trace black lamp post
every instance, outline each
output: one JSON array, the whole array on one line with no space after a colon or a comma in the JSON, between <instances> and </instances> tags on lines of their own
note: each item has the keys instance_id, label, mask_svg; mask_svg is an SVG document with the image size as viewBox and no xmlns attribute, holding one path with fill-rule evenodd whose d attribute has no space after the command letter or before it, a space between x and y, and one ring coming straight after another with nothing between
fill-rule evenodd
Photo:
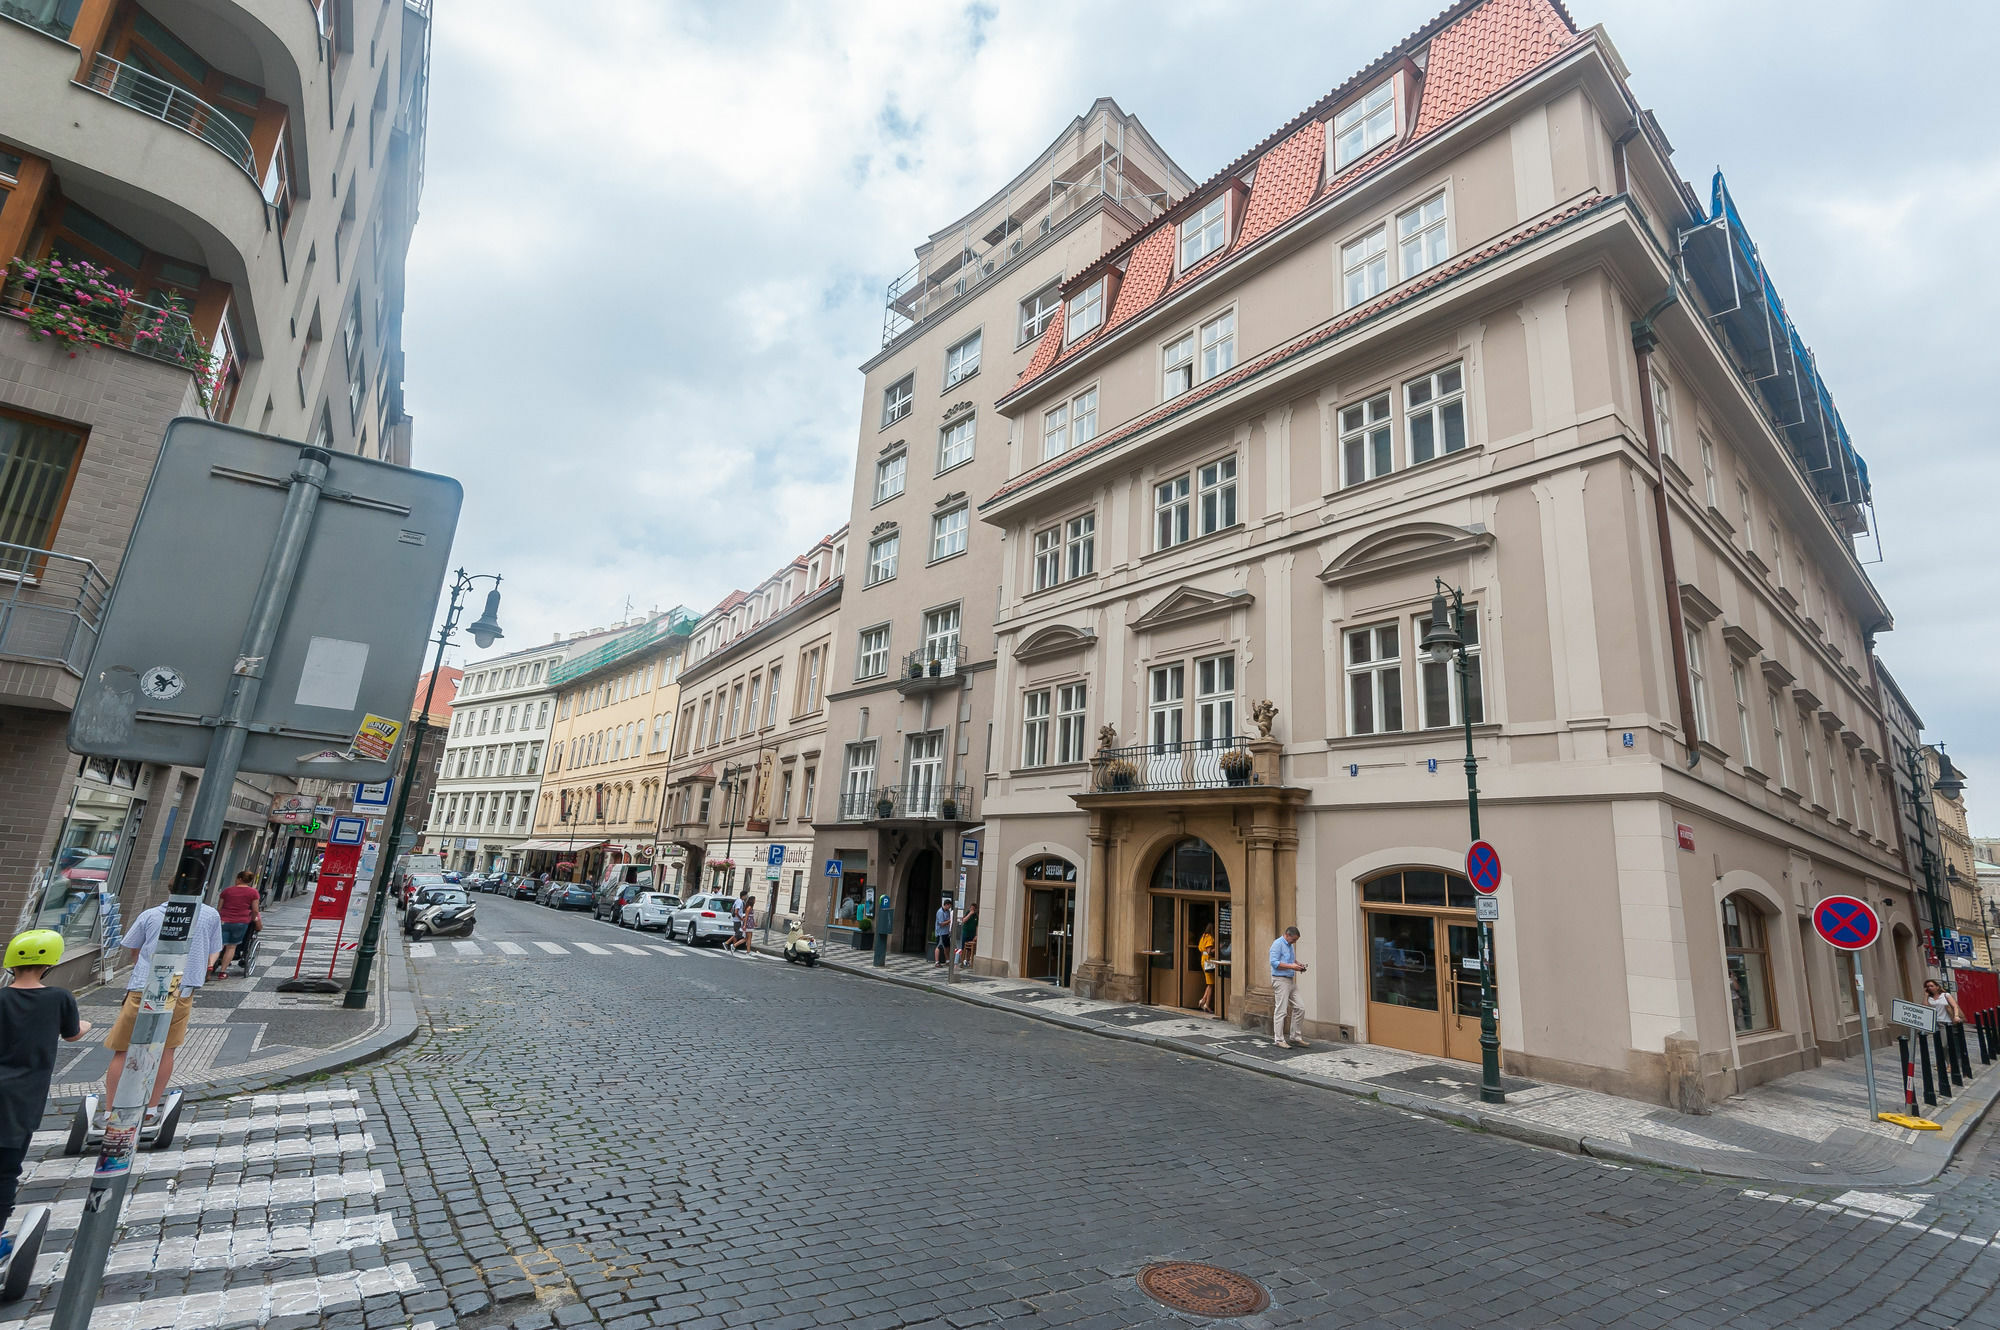
<instances>
[{"instance_id":1,"label":"black lamp post","mask_svg":"<svg viewBox=\"0 0 2000 1330\"><path fill-rule=\"evenodd\" d=\"M1471 842L1481 840L1478 807L1477 764L1473 744L1463 592L1436 578L1431 616L1420 645L1431 663L1450 663L1457 673L1459 702L1466 743L1465 767ZM1506 1103L1501 1084L1491 921L1481 919L1477 924L1481 954L1481 1001L1480 1038L1482 1073L1480 1096L1483 1103Z\"/></svg>"},{"instance_id":2,"label":"black lamp post","mask_svg":"<svg viewBox=\"0 0 2000 1330\"><path fill-rule=\"evenodd\" d=\"M470 635L482 650L504 636L497 619L500 575L469 575L461 568L454 571L447 615L436 636L437 647L423 705L412 727L409 755L388 834L381 850L367 920L343 1007L350 1009L364 1009L375 956L378 951L384 904L411 792L416 781L424 743L430 728L429 716L445 649L451 640L464 606L464 597L479 580L490 580L493 584L480 617L467 627Z\"/></svg>"}]
</instances>

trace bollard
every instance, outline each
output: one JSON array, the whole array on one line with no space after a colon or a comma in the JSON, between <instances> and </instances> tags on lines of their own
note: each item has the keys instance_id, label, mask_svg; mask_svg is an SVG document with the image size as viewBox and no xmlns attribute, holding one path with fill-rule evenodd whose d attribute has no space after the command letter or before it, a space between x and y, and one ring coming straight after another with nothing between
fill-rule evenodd
<instances>
[{"instance_id":1,"label":"bollard","mask_svg":"<svg viewBox=\"0 0 2000 1330\"><path fill-rule=\"evenodd\" d=\"M1909 1116L1918 1116L1913 1066L1911 1060L1909 1038L1905 1035L1898 1035L1899 1061L1902 1069L1905 1113Z\"/></svg>"},{"instance_id":2,"label":"bollard","mask_svg":"<svg viewBox=\"0 0 2000 1330\"><path fill-rule=\"evenodd\" d=\"M1989 1038L1985 1011L1973 1015L1973 1030L1977 1040L1978 1052L1982 1066L1990 1065L1993 1059L1992 1045Z\"/></svg>"},{"instance_id":3,"label":"bollard","mask_svg":"<svg viewBox=\"0 0 2000 1330\"><path fill-rule=\"evenodd\" d=\"M1952 1041L1956 1055L1958 1072L1961 1078L1961 1085L1975 1076L1970 1063L1965 1023L1961 1021L1952 1023Z\"/></svg>"},{"instance_id":4,"label":"bollard","mask_svg":"<svg viewBox=\"0 0 2000 1330\"><path fill-rule=\"evenodd\" d=\"M1933 1082L1931 1051L1929 1041L1922 1032L1918 1031L1915 1036L1915 1043L1920 1061L1924 1104L1934 1108L1938 1102Z\"/></svg>"},{"instance_id":5,"label":"bollard","mask_svg":"<svg viewBox=\"0 0 2000 1330\"><path fill-rule=\"evenodd\" d=\"M1943 1099L1952 1098L1952 1060L1947 1050L1946 1022L1940 1020L1930 1038L1936 1065L1937 1090Z\"/></svg>"}]
</instances>

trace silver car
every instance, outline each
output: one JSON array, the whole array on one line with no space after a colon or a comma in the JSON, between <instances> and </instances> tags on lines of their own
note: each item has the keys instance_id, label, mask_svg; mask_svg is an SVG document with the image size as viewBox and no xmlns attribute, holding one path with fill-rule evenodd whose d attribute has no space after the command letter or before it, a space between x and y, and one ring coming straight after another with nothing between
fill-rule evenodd
<instances>
[{"instance_id":1,"label":"silver car","mask_svg":"<svg viewBox=\"0 0 2000 1330\"><path fill-rule=\"evenodd\" d=\"M673 911L668 936L691 944L718 943L728 940L734 933L735 898L722 894L699 894L689 898Z\"/></svg>"},{"instance_id":2,"label":"silver car","mask_svg":"<svg viewBox=\"0 0 2000 1330\"><path fill-rule=\"evenodd\" d=\"M618 922L621 926L640 930L655 929L666 930L671 926L674 912L681 904L680 898L669 894L646 892L621 907Z\"/></svg>"}]
</instances>

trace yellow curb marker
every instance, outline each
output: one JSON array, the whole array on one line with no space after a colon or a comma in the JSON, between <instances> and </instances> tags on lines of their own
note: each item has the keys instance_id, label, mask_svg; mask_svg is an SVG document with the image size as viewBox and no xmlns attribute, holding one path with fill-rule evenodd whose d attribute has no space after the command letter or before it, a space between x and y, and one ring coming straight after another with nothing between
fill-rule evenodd
<instances>
[{"instance_id":1,"label":"yellow curb marker","mask_svg":"<svg viewBox=\"0 0 2000 1330\"><path fill-rule=\"evenodd\" d=\"M1936 1131L1942 1129L1940 1123L1923 1118L1910 1116L1898 1113L1883 1112L1878 1114L1880 1120L1908 1129Z\"/></svg>"}]
</instances>

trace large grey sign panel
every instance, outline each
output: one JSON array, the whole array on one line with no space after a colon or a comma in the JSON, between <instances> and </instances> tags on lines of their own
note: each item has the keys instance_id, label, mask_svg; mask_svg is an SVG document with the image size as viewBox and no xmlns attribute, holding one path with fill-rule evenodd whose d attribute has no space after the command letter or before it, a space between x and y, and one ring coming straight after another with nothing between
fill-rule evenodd
<instances>
[{"instance_id":1,"label":"large grey sign panel","mask_svg":"<svg viewBox=\"0 0 2000 1330\"><path fill-rule=\"evenodd\" d=\"M201 767L233 677L245 626L275 535L301 445L197 419L171 422L112 593L70 725L70 748L81 754ZM242 771L357 780L379 780L390 771L387 760L306 760L348 747L364 716L371 713L407 722L460 511L463 491L453 479L336 452L271 656L241 764Z\"/></svg>"}]
</instances>

